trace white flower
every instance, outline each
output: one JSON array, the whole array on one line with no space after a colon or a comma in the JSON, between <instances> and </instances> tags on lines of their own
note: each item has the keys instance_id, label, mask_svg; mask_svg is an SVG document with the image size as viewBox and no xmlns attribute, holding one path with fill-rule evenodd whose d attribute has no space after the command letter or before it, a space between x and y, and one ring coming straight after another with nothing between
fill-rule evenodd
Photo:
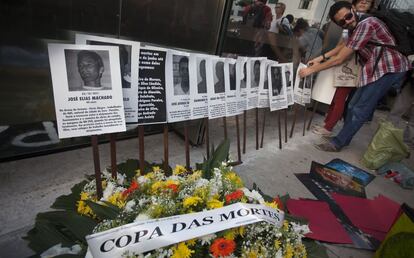
<instances>
[{"instance_id":1,"label":"white flower","mask_svg":"<svg viewBox=\"0 0 414 258\"><path fill-rule=\"evenodd\" d=\"M119 185L123 185L125 180L125 175L120 173L117 173L117 182Z\"/></svg>"},{"instance_id":2,"label":"white flower","mask_svg":"<svg viewBox=\"0 0 414 258\"><path fill-rule=\"evenodd\" d=\"M135 222L149 220L150 218L147 214L143 213L140 213L136 218L134 221Z\"/></svg>"},{"instance_id":3,"label":"white flower","mask_svg":"<svg viewBox=\"0 0 414 258\"><path fill-rule=\"evenodd\" d=\"M136 204L135 200L131 200L127 202L124 209L125 209L126 212L132 212L133 210L133 208Z\"/></svg>"},{"instance_id":4,"label":"white flower","mask_svg":"<svg viewBox=\"0 0 414 258\"><path fill-rule=\"evenodd\" d=\"M53 246L47 250L43 252L40 256L43 258L55 257L55 256L67 254L78 254L81 252L81 248L80 245L76 244L69 248L70 247L62 247L62 244L60 243Z\"/></svg>"},{"instance_id":5,"label":"white flower","mask_svg":"<svg viewBox=\"0 0 414 258\"><path fill-rule=\"evenodd\" d=\"M298 234L302 234L302 235L306 234L310 232L310 230L308 226L309 225L302 225L292 222L291 221L291 225L293 226L293 231Z\"/></svg>"},{"instance_id":6,"label":"white flower","mask_svg":"<svg viewBox=\"0 0 414 258\"><path fill-rule=\"evenodd\" d=\"M260 193L255 190L251 191L248 189L244 187L245 188L242 188L243 193L244 191L244 195L251 199L258 201L260 204L264 204L264 200Z\"/></svg>"},{"instance_id":7,"label":"white flower","mask_svg":"<svg viewBox=\"0 0 414 258\"><path fill-rule=\"evenodd\" d=\"M275 258L283 258L283 254L281 249L279 249L275 255Z\"/></svg>"},{"instance_id":8,"label":"white flower","mask_svg":"<svg viewBox=\"0 0 414 258\"><path fill-rule=\"evenodd\" d=\"M210 245L211 241L216 238L216 235L214 234L211 234L207 235L200 237L201 243L203 245Z\"/></svg>"},{"instance_id":9,"label":"white flower","mask_svg":"<svg viewBox=\"0 0 414 258\"><path fill-rule=\"evenodd\" d=\"M137 178L137 180L138 184L142 185L146 183L149 179L148 180L145 176L141 176Z\"/></svg>"},{"instance_id":10,"label":"white flower","mask_svg":"<svg viewBox=\"0 0 414 258\"><path fill-rule=\"evenodd\" d=\"M115 187L115 185L110 181L108 181L107 185L103 193L103 198L102 196L101 200L106 200L104 201L108 200L109 197L113 194Z\"/></svg>"}]
</instances>

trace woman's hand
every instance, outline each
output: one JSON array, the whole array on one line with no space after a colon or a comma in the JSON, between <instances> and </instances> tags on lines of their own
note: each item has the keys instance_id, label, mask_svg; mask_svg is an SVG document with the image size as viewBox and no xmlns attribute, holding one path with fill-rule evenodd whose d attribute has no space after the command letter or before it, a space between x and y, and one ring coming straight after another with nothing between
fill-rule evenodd
<instances>
[{"instance_id":1,"label":"woman's hand","mask_svg":"<svg viewBox=\"0 0 414 258\"><path fill-rule=\"evenodd\" d=\"M309 67L303 68L299 70L299 74L300 78L306 77L314 73L314 72L311 66Z\"/></svg>"}]
</instances>

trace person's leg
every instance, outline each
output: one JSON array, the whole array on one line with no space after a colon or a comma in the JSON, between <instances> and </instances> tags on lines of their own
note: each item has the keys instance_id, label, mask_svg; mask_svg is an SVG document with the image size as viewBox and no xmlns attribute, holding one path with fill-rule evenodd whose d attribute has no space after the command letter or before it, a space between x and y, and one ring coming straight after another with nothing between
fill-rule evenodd
<instances>
[{"instance_id":1,"label":"person's leg","mask_svg":"<svg viewBox=\"0 0 414 258\"><path fill-rule=\"evenodd\" d=\"M391 73L385 75L378 80L361 88L358 89L356 93L360 95L355 101L352 106L350 110L346 120L344 126L336 137L334 137L330 143L334 145L336 149L340 150L343 147L348 145L356 133L361 128L363 124L369 117L374 110L379 99L382 98L393 85L400 82L403 78L405 73ZM355 100L353 99L351 102Z\"/></svg>"},{"instance_id":2,"label":"person's leg","mask_svg":"<svg viewBox=\"0 0 414 258\"><path fill-rule=\"evenodd\" d=\"M332 108L328 114L326 119L324 128L329 131L331 131L340 119L341 118L344 111L345 104L348 94L352 91L352 87L338 87L335 92L334 101L331 105Z\"/></svg>"}]
</instances>

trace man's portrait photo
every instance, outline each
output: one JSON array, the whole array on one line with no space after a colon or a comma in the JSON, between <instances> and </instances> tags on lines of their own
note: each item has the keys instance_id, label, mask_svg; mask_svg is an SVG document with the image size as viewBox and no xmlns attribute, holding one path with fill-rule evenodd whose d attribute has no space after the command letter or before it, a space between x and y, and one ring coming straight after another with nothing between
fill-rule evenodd
<instances>
[{"instance_id":1,"label":"man's portrait photo","mask_svg":"<svg viewBox=\"0 0 414 258\"><path fill-rule=\"evenodd\" d=\"M299 82L298 87L299 89L303 89L303 88L305 77L303 78L301 78Z\"/></svg>"},{"instance_id":2,"label":"man's portrait photo","mask_svg":"<svg viewBox=\"0 0 414 258\"><path fill-rule=\"evenodd\" d=\"M288 87L292 86L291 85L290 75L291 73L289 69L286 69L285 74L285 78L287 86Z\"/></svg>"},{"instance_id":3,"label":"man's portrait photo","mask_svg":"<svg viewBox=\"0 0 414 258\"><path fill-rule=\"evenodd\" d=\"M264 89L268 90L269 86L268 88L268 70L269 66L270 65L266 64L265 69L264 84L263 89Z\"/></svg>"},{"instance_id":4,"label":"man's portrait photo","mask_svg":"<svg viewBox=\"0 0 414 258\"><path fill-rule=\"evenodd\" d=\"M253 62L252 60L251 75L251 88L255 88L259 86L260 78L260 61L258 60L254 60Z\"/></svg>"},{"instance_id":5,"label":"man's portrait photo","mask_svg":"<svg viewBox=\"0 0 414 258\"><path fill-rule=\"evenodd\" d=\"M224 63L223 61L219 61L215 63L214 70L214 93L223 93L225 92L224 73Z\"/></svg>"},{"instance_id":6,"label":"man's portrait photo","mask_svg":"<svg viewBox=\"0 0 414 258\"><path fill-rule=\"evenodd\" d=\"M198 85L197 83L198 89L197 87L198 91L199 94L203 94L207 93L206 71L206 60L202 58L197 58L197 79Z\"/></svg>"},{"instance_id":7,"label":"man's portrait photo","mask_svg":"<svg viewBox=\"0 0 414 258\"><path fill-rule=\"evenodd\" d=\"M236 64L231 64L230 62L229 67L229 75L230 85L230 89L231 91L236 90Z\"/></svg>"},{"instance_id":8,"label":"man's portrait photo","mask_svg":"<svg viewBox=\"0 0 414 258\"><path fill-rule=\"evenodd\" d=\"M87 40L87 44L94 45L102 45L117 46L119 47L119 51L120 67L122 84L122 88L131 88L131 51L132 47L131 45L117 44L104 42L89 40Z\"/></svg>"},{"instance_id":9,"label":"man's portrait photo","mask_svg":"<svg viewBox=\"0 0 414 258\"><path fill-rule=\"evenodd\" d=\"M240 82L240 88L246 88L247 74L247 62L245 62L243 66L243 71L242 69L241 76L242 78Z\"/></svg>"},{"instance_id":10,"label":"man's portrait photo","mask_svg":"<svg viewBox=\"0 0 414 258\"><path fill-rule=\"evenodd\" d=\"M87 50L64 49L67 71L69 91L82 91L105 90L111 90L111 77L109 59L109 52L102 50L97 51Z\"/></svg>"},{"instance_id":11,"label":"man's portrait photo","mask_svg":"<svg viewBox=\"0 0 414 258\"><path fill-rule=\"evenodd\" d=\"M271 67L271 71L272 87L272 96L278 96L280 93L281 95L282 87L282 80L281 67Z\"/></svg>"},{"instance_id":12,"label":"man's portrait photo","mask_svg":"<svg viewBox=\"0 0 414 258\"><path fill-rule=\"evenodd\" d=\"M189 60L187 56L177 55L173 55L173 63L174 91L174 95L189 95L190 91L189 90Z\"/></svg>"},{"instance_id":13,"label":"man's portrait photo","mask_svg":"<svg viewBox=\"0 0 414 258\"><path fill-rule=\"evenodd\" d=\"M310 76L308 77L306 77L305 84L305 88L307 89L311 89L312 85L312 77Z\"/></svg>"}]
</instances>

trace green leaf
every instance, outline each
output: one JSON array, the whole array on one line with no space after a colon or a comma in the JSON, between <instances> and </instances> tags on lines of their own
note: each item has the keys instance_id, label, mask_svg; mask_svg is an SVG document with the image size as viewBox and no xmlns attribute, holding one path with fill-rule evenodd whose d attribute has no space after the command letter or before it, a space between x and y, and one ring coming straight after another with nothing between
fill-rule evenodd
<instances>
[{"instance_id":1,"label":"green leaf","mask_svg":"<svg viewBox=\"0 0 414 258\"><path fill-rule=\"evenodd\" d=\"M112 208L111 209L119 214L120 211L121 213L121 210L118 206L114 205L111 203L107 201L104 201L102 202L106 204L108 208Z\"/></svg>"},{"instance_id":2,"label":"green leaf","mask_svg":"<svg viewBox=\"0 0 414 258\"><path fill-rule=\"evenodd\" d=\"M213 169L219 167L223 161L226 161L229 153L230 144L229 140L225 140L216 148L218 149L214 150L210 158L202 164L203 177L207 179L211 179Z\"/></svg>"},{"instance_id":3,"label":"green leaf","mask_svg":"<svg viewBox=\"0 0 414 258\"><path fill-rule=\"evenodd\" d=\"M114 219L118 216L119 212L118 210L118 212L107 206L101 205L99 204L89 200L85 200L85 201L87 204L98 217L103 220L104 219Z\"/></svg>"},{"instance_id":4,"label":"green leaf","mask_svg":"<svg viewBox=\"0 0 414 258\"><path fill-rule=\"evenodd\" d=\"M316 241L309 239L303 239L303 242L306 248L307 252L307 257L310 258L329 258L329 257L326 251L326 247L321 244L316 242Z\"/></svg>"},{"instance_id":5,"label":"green leaf","mask_svg":"<svg viewBox=\"0 0 414 258\"><path fill-rule=\"evenodd\" d=\"M76 239L86 244L85 240L85 236L91 234L94 227L96 226L97 222L91 218L81 215L76 212L66 211L53 211L39 214L37 218L39 220L45 220L50 222L58 227L63 226L76 237Z\"/></svg>"},{"instance_id":6,"label":"green leaf","mask_svg":"<svg viewBox=\"0 0 414 258\"><path fill-rule=\"evenodd\" d=\"M57 209L70 210L76 211L77 207L76 205L80 198L80 194L83 188L87 183L87 181L85 180L81 182L72 187L71 190L72 193L68 195L63 195L58 197L52 205L51 208Z\"/></svg>"},{"instance_id":7,"label":"green leaf","mask_svg":"<svg viewBox=\"0 0 414 258\"><path fill-rule=\"evenodd\" d=\"M128 160L124 162L117 165L117 171L121 171L124 175L125 174L127 179L130 180L136 175L136 170L140 169L139 168L139 161L136 159L128 159Z\"/></svg>"}]
</instances>

